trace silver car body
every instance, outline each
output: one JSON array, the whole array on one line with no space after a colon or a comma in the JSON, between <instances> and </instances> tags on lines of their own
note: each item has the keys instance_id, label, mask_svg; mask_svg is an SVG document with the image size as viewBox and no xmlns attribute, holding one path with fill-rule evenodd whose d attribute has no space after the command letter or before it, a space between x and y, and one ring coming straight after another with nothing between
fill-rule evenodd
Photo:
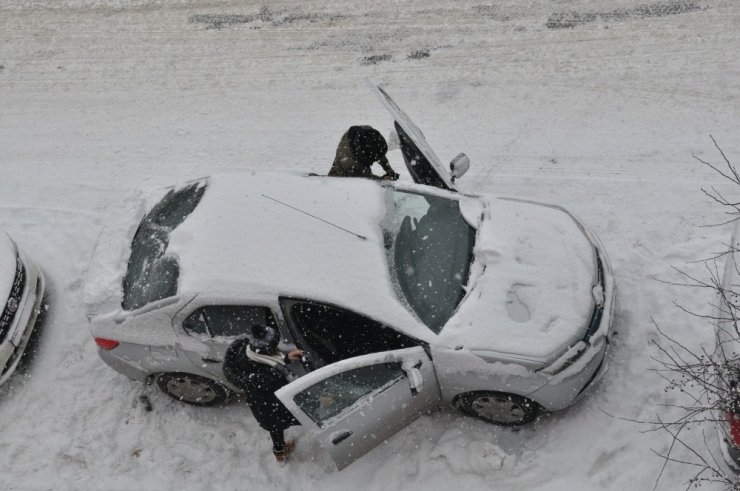
<instances>
[{"instance_id":1,"label":"silver car body","mask_svg":"<svg viewBox=\"0 0 740 491\"><path fill-rule=\"evenodd\" d=\"M129 225L120 224L103 235L92 262L86 295L93 336L117 341L115 349L99 349L102 360L131 379L146 380L164 373L190 373L206 377L234 390L220 372L225 350L236 337L200 336L185 328L201 310L216 305L253 307L268 310L286 341L310 351L290 314L292 302L308 302L340 308L377 323L409 341L404 348L355 356L319 367L278 391L278 396L303 424L316 428L318 438L327 446L341 469L422 413L439 404L455 404L463 394L492 391L523 396L550 411L570 406L604 373L614 307L615 284L605 252L595 235L573 215L560 207L520 200L457 193L449 176L436 178L437 186L277 173L254 173L247 175L213 176L202 181L207 188L198 206L170 236L167 254L178 261L180 268L176 294L129 312L121 307L121 281L130 252L128 246L147 207L143 202L132 206ZM386 218L389 196L400 192L458 201L460 213L475 232L474 256L464 298L438 333L428 327L401 296L389 264L381 222ZM367 391L346 400L340 412L316 413L319 385L340 386L347 374L367 374ZM393 115L402 140L409 139L438 175L444 174L420 132L380 88L377 92ZM408 165L415 180L426 182L411 169L417 162Z\"/></svg>"},{"instance_id":2,"label":"silver car body","mask_svg":"<svg viewBox=\"0 0 740 491\"><path fill-rule=\"evenodd\" d=\"M45 286L44 277L40 270L23 251L4 232L0 230L0 271L3 276L0 280L0 298L2 298L0 317L0 384L6 382L16 368L27 346L40 312Z\"/></svg>"}]
</instances>

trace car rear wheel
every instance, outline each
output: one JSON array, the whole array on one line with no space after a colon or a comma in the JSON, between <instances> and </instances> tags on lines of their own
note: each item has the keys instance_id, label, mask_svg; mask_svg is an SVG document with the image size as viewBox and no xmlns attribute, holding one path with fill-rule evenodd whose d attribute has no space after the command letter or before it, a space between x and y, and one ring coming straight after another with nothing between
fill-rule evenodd
<instances>
[{"instance_id":1,"label":"car rear wheel","mask_svg":"<svg viewBox=\"0 0 740 491\"><path fill-rule=\"evenodd\" d=\"M516 426L533 422L542 411L541 406L531 400L521 396L505 393L484 391L486 392L475 392L464 394L458 399L457 404L460 409L466 413L493 424L505 426Z\"/></svg>"},{"instance_id":2,"label":"car rear wheel","mask_svg":"<svg viewBox=\"0 0 740 491\"><path fill-rule=\"evenodd\" d=\"M161 375L157 379L157 384L162 391L173 399L189 404L199 406L216 406L223 405L226 401L228 397L228 390L220 384L208 378L193 374L185 373L166 373Z\"/></svg>"}]
</instances>

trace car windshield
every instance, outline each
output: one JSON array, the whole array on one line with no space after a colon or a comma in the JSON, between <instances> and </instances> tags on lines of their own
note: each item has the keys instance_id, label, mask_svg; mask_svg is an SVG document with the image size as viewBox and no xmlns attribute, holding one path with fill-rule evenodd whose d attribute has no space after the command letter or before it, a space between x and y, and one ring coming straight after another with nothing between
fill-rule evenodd
<instances>
[{"instance_id":1,"label":"car windshield","mask_svg":"<svg viewBox=\"0 0 740 491\"><path fill-rule=\"evenodd\" d=\"M152 302L176 295L179 267L175 257L165 255L171 232L191 214L201 199L206 188L205 182L198 182L176 190L170 190L143 218L132 241L131 250L126 273L123 279L123 291L122 308L127 311L136 310Z\"/></svg>"},{"instance_id":2,"label":"car windshield","mask_svg":"<svg viewBox=\"0 0 740 491\"><path fill-rule=\"evenodd\" d=\"M439 333L446 322L451 317L464 296L473 254L475 231L465 220L461 214L457 200L418 193L392 190L388 213L384 223L391 273L410 308L433 332Z\"/></svg>"}]
</instances>

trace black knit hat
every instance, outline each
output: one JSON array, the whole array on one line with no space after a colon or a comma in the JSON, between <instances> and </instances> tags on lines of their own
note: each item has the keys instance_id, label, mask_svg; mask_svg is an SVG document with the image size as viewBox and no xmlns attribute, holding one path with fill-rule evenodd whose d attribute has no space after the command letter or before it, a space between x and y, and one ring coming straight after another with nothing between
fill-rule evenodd
<instances>
[{"instance_id":1,"label":"black knit hat","mask_svg":"<svg viewBox=\"0 0 740 491\"><path fill-rule=\"evenodd\" d=\"M257 324L252 326L251 331L251 339L250 346L255 352L263 354L270 354L274 353L280 340L280 335L274 328L267 326Z\"/></svg>"},{"instance_id":2,"label":"black knit hat","mask_svg":"<svg viewBox=\"0 0 740 491\"><path fill-rule=\"evenodd\" d=\"M370 166L375 162L381 159L388 152L388 147L384 138L378 130L368 126L352 126L348 131L348 137L350 150L355 158L361 165Z\"/></svg>"}]
</instances>

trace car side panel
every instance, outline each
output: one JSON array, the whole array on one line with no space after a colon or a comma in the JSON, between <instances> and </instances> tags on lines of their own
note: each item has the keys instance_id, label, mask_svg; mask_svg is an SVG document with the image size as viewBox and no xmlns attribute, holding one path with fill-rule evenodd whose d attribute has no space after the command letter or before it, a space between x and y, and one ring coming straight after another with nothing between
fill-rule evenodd
<instances>
[{"instance_id":1,"label":"car side panel","mask_svg":"<svg viewBox=\"0 0 740 491\"><path fill-rule=\"evenodd\" d=\"M143 381L151 374L173 372L181 372L192 373L212 378L207 373L199 371L187 358L179 356L175 346L152 346L126 342L122 342L112 350L99 349L99 355L104 362L120 373L134 380Z\"/></svg>"},{"instance_id":2,"label":"car side panel","mask_svg":"<svg viewBox=\"0 0 740 491\"><path fill-rule=\"evenodd\" d=\"M122 342L117 347L112 350L104 350L98 347L98 353L101 359L113 369L131 379L143 382L151 370L145 365L146 353L145 346L133 343Z\"/></svg>"},{"instance_id":3,"label":"car side panel","mask_svg":"<svg viewBox=\"0 0 740 491\"><path fill-rule=\"evenodd\" d=\"M115 370L135 380L144 380L149 374L169 372L185 372L208 376L200 371L185 357L180 354L177 348L177 339L172 331L171 320L173 313L180 309L186 300L154 310L127 316L117 320L114 316L103 321L99 320L92 326L93 336L119 341L119 345L110 350L98 349L100 357Z\"/></svg>"},{"instance_id":4,"label":"car side panel","mask_svg":"<svg viewBox=\"0 0 740 491\"><path fill-rule=\"evenodd\" d=\"M226 350L234 339L226 338L211 339L194 337L187 333L183 327L183 321L196 310L203 307L218 305L268 308L275 318L279 330L283 339L287 339L285 335L286 331L281 311L274 294L270 293L257 294L247 297L234 292L220 291L200 293L190 302L186 304L171 317L171 328L177 341L177 351L183 362L187 359L190 364L178 371L198 374L216 381L236 392L242 391L229 383L222 374L223 360ZM204 359L220 360L220 363L204 363ZM297 366L299 373L303 373L302 367Z\"/></svg>"},{"instance_id":5,"label":"car side panel","mask_svg":"<svg viewBox=\"0 0 740 491\"><path fill-rule=\"evenodd\" d=\"M599 380L606 370L606 361L607 343L602 338L601 342L591 347L577 363L557 375L551 375L535 371L515 363L489 362L465 350L431 349L444 402L451 403L462 393L476 391L496 391L524 396L536 402L548 411L561 410L571 405L583 395L587 388Z\"/></svg>"},{"instance_id":6,"label":"car side panel","mask_svg":"<svg viewBox=\"0 0 740 491\"><path fill-rule=\"evenodd\" d=\"M598 342L591 346L588 353L575 364L567 369L561 374L549 377L548 383L528 396L550 411L563 409L573 404L585 394L589 388L601 379L607 370L607 360L606 355L608 347L607 341L603 338Z\"/></svg>"},{"instance_id":7,"label":"car side panel","mask_svg":"<svg viewBox=\"0 0 740 491\"><path fill-rule=\"evenodd\" d=\"M442 400L447 403L452 403L459 394L474 391L494 391L510 393L528 397L533 392L542 387L547 381L547 377L518 364L501 362L491 363L475 355L468 350L457 350L432 346L432 355L442 395Z\"/></svg>"}]
</instances>

